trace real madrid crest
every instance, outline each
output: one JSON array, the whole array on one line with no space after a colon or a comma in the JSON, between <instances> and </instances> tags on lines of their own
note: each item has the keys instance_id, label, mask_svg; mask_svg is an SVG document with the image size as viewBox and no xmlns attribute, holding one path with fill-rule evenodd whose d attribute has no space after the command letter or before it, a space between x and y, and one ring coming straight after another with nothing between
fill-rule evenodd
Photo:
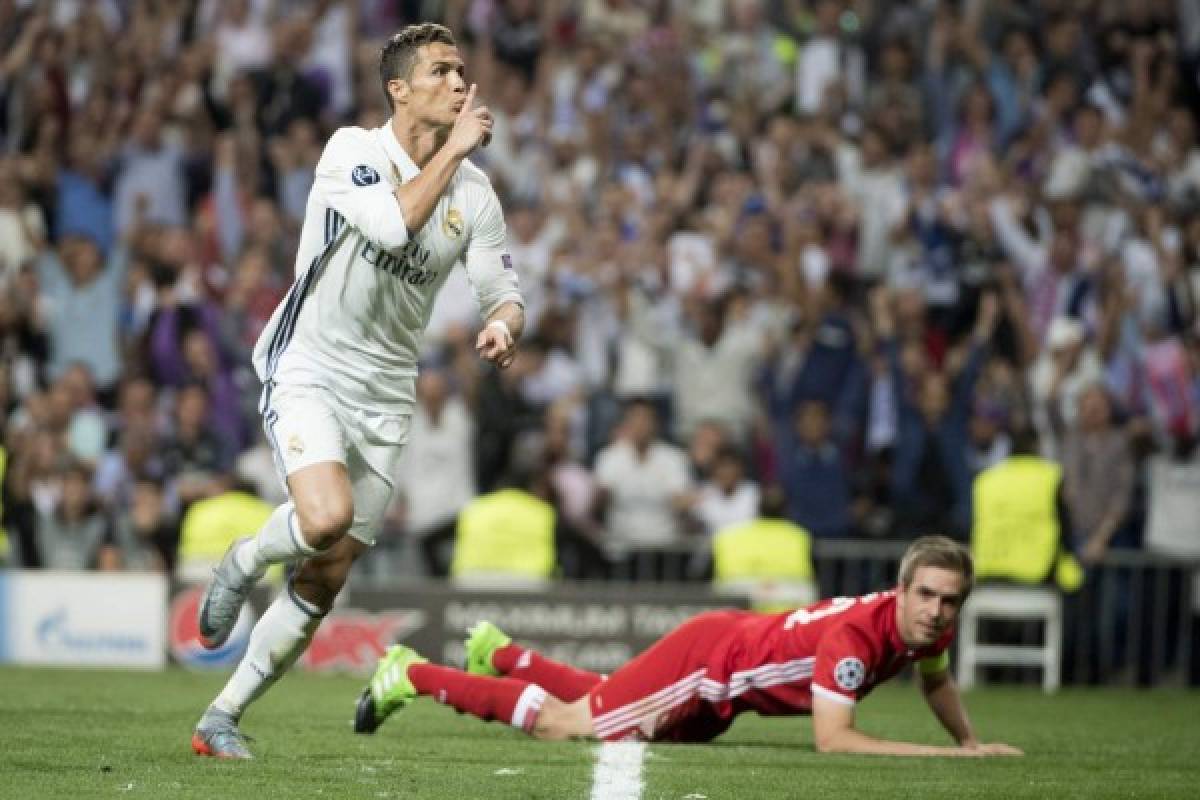
<instances>
[{"instance_id":1,"label":"real madrid crest","mask_svg":"<svg viewBox=\"0 0 1200 800\"><path fill-rule=\"evenodd\" d=\"M464 221L462 213L457 208L451 208L447 211L443 224L443 232L448 238L455 239L459 238L464 232Z\"/></svg>"}]
</instances>

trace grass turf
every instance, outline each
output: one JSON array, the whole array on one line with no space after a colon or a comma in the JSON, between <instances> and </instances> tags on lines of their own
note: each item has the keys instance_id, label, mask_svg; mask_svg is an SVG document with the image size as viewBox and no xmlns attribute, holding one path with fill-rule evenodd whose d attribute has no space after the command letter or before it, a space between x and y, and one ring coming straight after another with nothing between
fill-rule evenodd
<instances>
[{"instance_id":1,"label":"grass turf","mask_svg":"<svg viewBox=\"0 0 1200 800\"><path fill-rule=\"evenodd\" d=\"M349 727L360 679L291 675L255 706L245 723L258 759L249 763L228 763L194 757L188 745L192 724L223 678L174 670L161 673L0 668L0 797L7 798L372 798L588 798L596 744L533 742L500 724L485 725L423 699L391 720L373 737L354 736ZM645 798L726 800L807 797L887 798L1198 797L1200 782L1200 693L1176 691L1072 690L1050 698L1028 689L990 689L967 697L972 717L985 739L1009 741L1027 750L1027 758L975 760L824 756L813 753L808 721L743 717L728 734L710 745L651 745L643 772ZM944 743L946 739L912 687L890 686L879 691L861 706L860 726L875 735Z\"/></svg>"}]
</instances>

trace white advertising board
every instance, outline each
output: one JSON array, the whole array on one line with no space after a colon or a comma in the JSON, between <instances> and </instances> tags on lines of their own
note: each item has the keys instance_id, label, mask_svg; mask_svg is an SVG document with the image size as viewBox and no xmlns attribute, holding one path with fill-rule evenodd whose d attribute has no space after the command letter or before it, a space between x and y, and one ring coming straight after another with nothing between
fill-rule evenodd
<instances>
[{"instance_id":1,"label":"white advertising board","mask_svg":"<svg viewBox=\"0 0 1200 800\"><path fill-rule=\"evenodd\" d=\"M43 571L0 571L0 662L47 665L164 668L166 661L166 618L168 587L164 576L138 573L98 573Z\"/></svg>"}]
</instances>

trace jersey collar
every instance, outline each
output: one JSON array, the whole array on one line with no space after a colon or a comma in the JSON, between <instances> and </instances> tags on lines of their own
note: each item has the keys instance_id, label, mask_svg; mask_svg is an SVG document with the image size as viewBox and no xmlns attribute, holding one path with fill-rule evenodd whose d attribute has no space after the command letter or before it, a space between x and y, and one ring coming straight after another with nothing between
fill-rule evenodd
<instances>
[{"instance_id":1,"label":"jersey collar","mask_svg":"<svg viewBox=\"0 0 1200 800\"><path fill-rule=\"evenodd\" d=\"M384 125L376 129L376 133L390 159L398 172L402 182L407 182L413 179L420 172L419 168L397 140L392 129L391 118Z\"/></svg>"}]
</instances>

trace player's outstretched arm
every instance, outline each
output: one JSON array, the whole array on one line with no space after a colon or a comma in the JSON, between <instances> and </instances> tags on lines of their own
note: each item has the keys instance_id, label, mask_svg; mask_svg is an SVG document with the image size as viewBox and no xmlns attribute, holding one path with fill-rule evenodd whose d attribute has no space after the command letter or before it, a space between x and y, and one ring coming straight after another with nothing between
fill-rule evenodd
<instances>
[{"instance_id":1,"label":"player's outstretched arm","mask_svg":"<svg viewBox=\"0 0 1200 800\"><path fill-rule=\"evenodd\" d=\"M493 120L490 111L485 107L473 107L476 89L476 85L472 83L467 92L464 104L445 142L429 162L413 180L397 188L394 192L410 235L420 231L428 220L443 193L464 159L468 156L490 136Z\"/></svg>"},{"instance_id":2,"label":"player's outstretched arm","mask_svg":"<svg viewBox=\"0 0 1200 800\"><path fill-rule=\"evenodd\" d=\"M988 755L1021 754L1013 748L1011 753L1005 753L983 746L974 747L926 745L875 738L854 728L855 707L816 694L813 698L813 726L816 749L823 753L840 753L909 756L975 757Z\"/></svg>"}]
</instances>

